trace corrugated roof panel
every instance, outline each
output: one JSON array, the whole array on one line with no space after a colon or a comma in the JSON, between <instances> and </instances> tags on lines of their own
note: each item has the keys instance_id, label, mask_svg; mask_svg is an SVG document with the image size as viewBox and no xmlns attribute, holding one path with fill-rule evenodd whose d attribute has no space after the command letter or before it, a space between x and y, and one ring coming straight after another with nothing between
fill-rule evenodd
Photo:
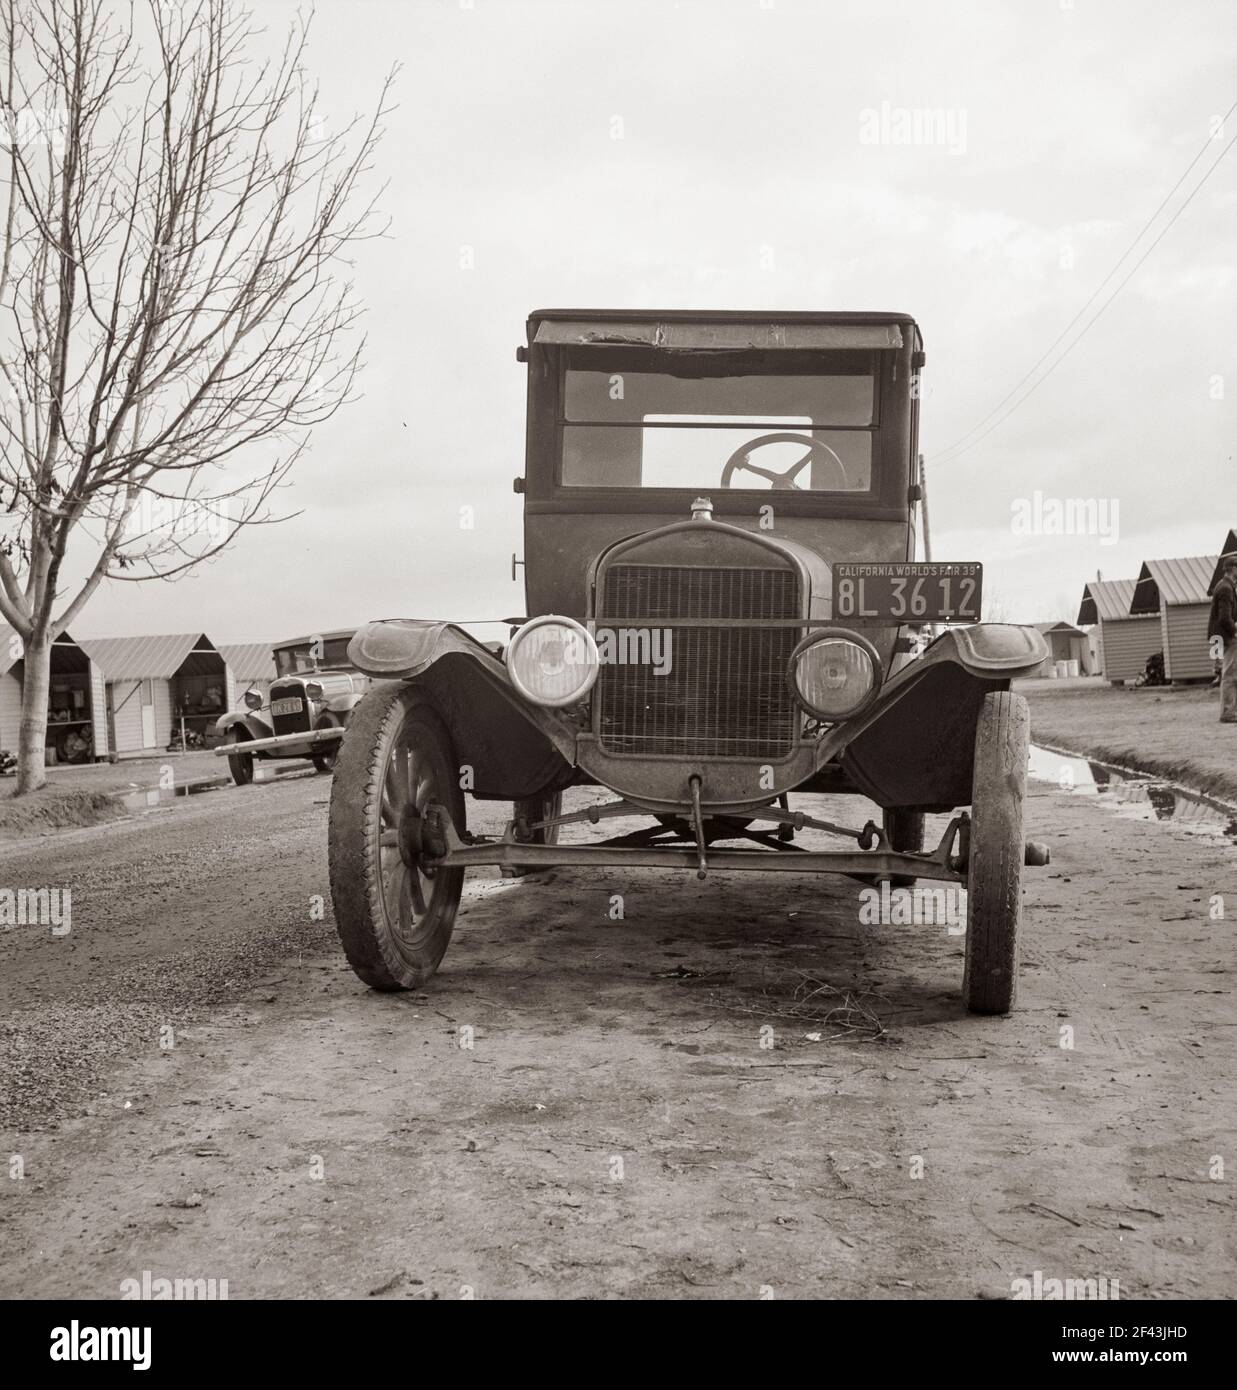
<instances>
[{"instance_id":1,"label":"corrugated roof panel","mask_svg":"<svg viewBox=\"0 0 1237 1390\"><path fill-rule=\"evenodd\" d=\"M7 673L15 665L23 659L23 642L11 626L0 624L0 675ZM76 643L69 633L65 632L56 641L55 645L60 646L76 647L84 651L82 644Z\"/></svg>"},{"instance_id":2,"label":"corrugated roof panel","mask_svg":"<svg viewBox=\"0 0 1237 1390\"><path fill-rule=\"evenodd\" d=\"M243 644L221 644L217 648L238 681L246 682L274 679L276 673L271 644L247 643Z\"/></svg>"},{"instance_id":3,"label":"corrugated roof panel","mask_svg":"<svg viewBox=\"0 0 1237 1390\"><path fill-rule=\"evenodd\" d=\"M1219 558L1213 555L1204 557L1190 557L1143 562L1129 611L1134 614L1157 612L1161 606L1174 606L1207 603L1211 579Z\"/></svg>"},{"instance_id":4,"label":"corrugated roof panel","mask_svg":"<svg viewBox=\"0 0 1237 1390\"><path fill-rule=\"evenodd\" d=\"M211 666L218 655L213 645L200 633L189 633L86 640L79 644L99 666L106 681L172 677L197 650L209 656Z\"/></svg>"},{"instance_id":5,"label":"corrugated roof panel","mask_svg":"<svg viewBox=\"0 0 1237 1390\"><path fill-rule=\"evenodd\" d=\"M1120 619L1129 616L1136 583L1135 579L1106 580L1089 581L1084 587L1084 592L1077 623L1081 626L1088 626L1100 621Z\"/></svg>"}]
</instances>

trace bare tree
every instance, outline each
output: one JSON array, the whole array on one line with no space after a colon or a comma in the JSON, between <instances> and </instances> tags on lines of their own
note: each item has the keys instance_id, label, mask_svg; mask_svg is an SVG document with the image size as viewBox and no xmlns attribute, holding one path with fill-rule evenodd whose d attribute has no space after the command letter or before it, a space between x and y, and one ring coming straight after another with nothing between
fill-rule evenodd
<instances>
[{"instance_id":1,"label":"bare tree","mask_svg":"<svg viewBox=\"0 0 1237 1390\"><path fill-rule=\"evenodd\" d=\"M392 77L381 86L373 114L327 134L304 63L307 29L298 19L281 50L264 63L249 56L265 37L224 0L125 9L105 0L0 0L0 180L3 235L0 279L0 610L25 648L17 794L42 785L52 646L104 579L171 578L217 553L245 526L272 520L270 501L304 446L307 431L350 397L363 347L347 258L356 243L375 234L374 201L359 192L377 142Z\"/></svg>"}]
</instances>

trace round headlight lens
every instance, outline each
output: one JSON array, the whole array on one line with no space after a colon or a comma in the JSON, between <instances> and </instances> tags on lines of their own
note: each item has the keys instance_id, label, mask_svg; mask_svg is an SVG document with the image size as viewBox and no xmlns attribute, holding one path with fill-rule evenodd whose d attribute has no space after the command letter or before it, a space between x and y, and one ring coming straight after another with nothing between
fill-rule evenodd
<instances>
[{"instance_id":1,"label":"round headlight lens","mask_svg":"<svg viewBox=\"0 0 1237 1390\"><path fill-rule=\"evenodd\" d=\"M312 681L305 684L305 693L308 698L312 700L319 700L323 698L323 688L320 682Z\"/></svg>"},{"instance_id":2,"label":"round headlight lens","mask_svg":"<svg viewBox=\"0 0 1237 1390\"><path fill-rule=\"evenodd\" d=\"M263 705L263 698L261 692L254 690L248 690L244 696L244 702L247 708L254 711L260 710Z\"/></svg>"},{"instance_id":3,"label":"round headlight lens","mask_svg":"<svg viewBox=\"0 0 1237 1390\"><path fill-rule=\"evenodd\" d=\"M569 705L582 699L593 686L599 670L599 654L594 638L583 626L569 618L548 615L531 620L518 629L507 647L506 664L513 683L524 696L536 704L553 707Z\"/></svg>"},{"instance_id":4,"label":"round headlight lens","mask_svg":"<svg viewBox=\"0 0 1237 1390\"><path fill-rule=\"evenodd\" d=\"M824 720L835 721L847 718L858 712L870 699L876 688L878 659L866 643L851 637L832 635L812 636L796 650L791 659L791 681L799 702L811 713Z\"/></svg>"}]
</instances>

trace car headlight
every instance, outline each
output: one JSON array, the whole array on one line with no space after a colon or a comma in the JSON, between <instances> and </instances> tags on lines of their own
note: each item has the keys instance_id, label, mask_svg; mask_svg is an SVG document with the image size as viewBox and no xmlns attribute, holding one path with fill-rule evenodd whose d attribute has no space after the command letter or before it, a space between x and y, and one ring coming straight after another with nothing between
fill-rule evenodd
<instances>
[{"instance_id":1,"label":"car headlight","mask_svg":"<svg viewBox=\"0 0 1237 1390\"><path fill-rule=\"evenodd\" d=\"M540 705L552 707L566 706L582 699L593 686L599 671L599 655L595 640L583 626L568 617L546 615L531 620L517 629L506 650L506 665L513 684L528 700Z\"/></svg>"},{"instance_id":2,"label":"car headlight","mask_svg":"<svg viewBox=\"0 0 1237 1390\"><path fill-rule=\"evenodd\" d=\"M263 698L260 692L253 690L247 690L244 696L244 703L248 709L255 711L260 710L263 705Z\"/></svg>"},{"instance_id":3,"label":"car headlight","mask_svg":"<svg viewBox=\"0 0 1237 1390\"><path fill-rule=\"evenodd\" d=\"M792 689L798 701L808 712L825 721L834 722L853 717L872 699L878 686L881 664L879 655L869 641L854 633L829 629L808 635L795 649L790 658L789 676Z\"/></svg>"},{"instance_id":4,"label":"car headlight","mask_svg":"<svg viewBox=\"0 0 1237 1390\"><path fill-rule=\"evenodd\" d=\"M306 696L311 700L321 700L323 697L323 686L318 682L312 681L306 683L304 688Z\"/></svg>"}]
</instances>

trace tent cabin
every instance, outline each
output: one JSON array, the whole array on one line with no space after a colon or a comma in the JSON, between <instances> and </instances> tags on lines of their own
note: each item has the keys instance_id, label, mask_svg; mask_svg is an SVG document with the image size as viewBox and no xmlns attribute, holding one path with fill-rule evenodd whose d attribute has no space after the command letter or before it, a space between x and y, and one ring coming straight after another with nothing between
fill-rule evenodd
<instances>
[{"instance_id":1,"label":"tent cabin","mask_svg":"<svg viewBox=\"0 0 1237 1390\"><path fill-rule=\"evenodd\" d=\"M1099 672L1112 683L1120 684L1127 680L1133 680L1143 673L1148 658L1162 648L1162 635L1158 614L1133 616L1130 611L1136 584L1134 579L1094 580L1085 584L1077 622L1078 627L1099 626Z\"/></svg>"},{"instance_id":2,"label":"tent cabin","mask_svg":"<svg viewBox=\"0 0 1237 1390\"><path fill-rule=\"evenodd\" d=\"M82 644L103 674L109 746L118 756L130 756L181 747L182 729L186 747L212 746L217 740L213 732L214 721L235 704L235 685L224 658L204 634L194 633L90 640Z\"/></svg>"},{"instance_id":3,"label":"tent cabin","mask_svg":"<svg viewBox=\"0 0 1237 1390\"><path fill-rule=\"evenodd\" d=\"M1160 649L1164 652L1165 678L1171 682L1213 679L1215 665L1207 635L1210 604L1208 591L1219 557L1213 556L1145 561L1137 580L1130 608L1132 616L1155 615L1161 629Z\"/></svg>"},{"instance_id":4,"label":"tent cabin","mask_svg":"<svg viewBox=\"0 0 1237 1390\"><path fill-rule=\"evenodd\" d=\"M253 643L239 644L220 644L218 649L226 663L233 679L236 699L243 698L244 693L251 689L257 690L265 699L276 673L273 651L271 644Z\"/></svg>"},{"instance_id":5,"label":"tent cabin","mask_svg":"<svg viewBox=\"0 0 1237 1390\"><path fill-rule=\"evenodd\" d=\"M1057 670L1057 663L1077 661L1079 675L1093 675L1094 665L1089 635L1073 624L1063 621L1033 624L1045 639L1050 651L1037 674L1041 676L1052 676Z\"/></svg>"},{"instance_id":6,"label":"tent cabin","mask_svg":"<svg viewBox=\"0 0 1237 1390\"><path fill-rule=\"evenodd\" d=\"M51 671L46 742L48 763L87 762L107 756L109 749L102 675L85 650L66 632L53 643L50 662ZM24 670L21 639L10 627L0 627L0 747L16 753L19 738Z\"/></svg>"},{"instance_id":7,"label":"tent cabin","mask_svg":"<svg viewBox=\"0 0 1237 1390\"><path fill-rule=\"evenodd\" d=\"M1221 577L1221 566L1225 558L1232 556L1237 556L1237 528L1233 528L1228 531L1208 587L1208 595L1212 594Z\"/></svg>"}]
</instances>

